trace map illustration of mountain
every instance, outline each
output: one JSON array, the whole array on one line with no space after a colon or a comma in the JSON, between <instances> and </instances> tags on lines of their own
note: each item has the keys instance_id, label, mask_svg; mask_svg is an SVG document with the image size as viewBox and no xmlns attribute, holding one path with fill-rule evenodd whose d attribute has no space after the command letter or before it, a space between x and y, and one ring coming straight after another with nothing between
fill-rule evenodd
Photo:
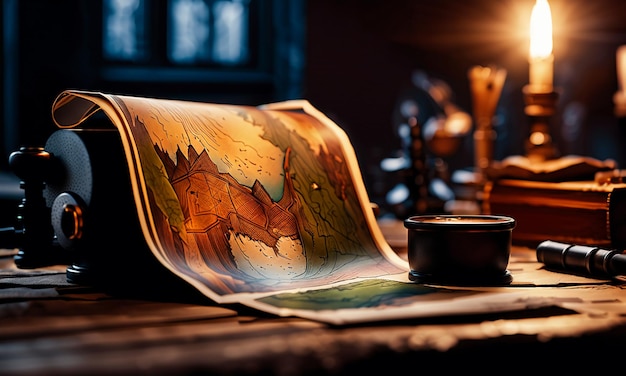
<instances>
[{"instance_id":1,"label":"map illustration of mountain","mask_svg":"<svg viewBox=\"0 0 626 376\"><path fill-rule=\"evenodd\" d=\"M353 151L342 130L305 101L282 102L258 107L216 104L114 95L79 91L67 91L60 94L53 106L53 118L60 128L77 128L95 112L102 110L120 132L128 162L137 209L146 241L155 256L166 267L218 302L238 302L238 295L260 295L297 289L311 289L358 280L406 274L406 264L388 247L376 225Z\"/></svg>"},{"instance_id":2,"label":"map illustration of mountain","mask_svg":"<svg viewBox=\"0 0 626 376\"><path fill-rule=\"evenodd\" d=\"M311 236L312 230L298 219L306 220L286 169L283 195L279 201L273 201L270 196L257 179L251 188L240 185L230 174L220 172L204 151L199 155L191 145L187 153L189 160L180 151L176 153L177 159L175 163L155 144L156 150L164 165L171 184L179 200L184 217L186 233L194 238L204 262L218 272L235 276L245 279L273 278L276 274L288 278L300 278L305 272L300 261L303 256L300 233L306 232L307 236ZM245 243L249 244L256 254L263 256L254 264L249 261L255 255L246 255ZM177 244L178 233L169 232L172 244ZM180 253L181 260L185 260L185 254ZM175 247L179 252L185 247ZM167 232L168 224L162 231ZM289 153L284 157L287 162ZM206 252L200 250L212 250Z\"/></svg>"}]
</instances>

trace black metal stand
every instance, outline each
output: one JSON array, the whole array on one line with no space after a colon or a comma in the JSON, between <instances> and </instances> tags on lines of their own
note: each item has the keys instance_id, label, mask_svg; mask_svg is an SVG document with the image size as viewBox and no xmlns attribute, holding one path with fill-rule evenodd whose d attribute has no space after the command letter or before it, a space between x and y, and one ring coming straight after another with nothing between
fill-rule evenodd
<instances>
[{"instance_id":1,"label":"black metal stand","mask_svg":"<svg viewBox=\"0 0 626 376\"><path fill-rule=\"evenodd\" d=\"M21 179L20 186L24 191L24 197L18 208L17 227L13 229L11 239L14 247L19 249L13 260L18 268L29 269L46 266L67 264L69 261L67 252L54 243L54 234L50 221L50 210L47 206L43 194L45 182L50 174L54 173L54 161L52 155L40 147L23 147L18 151L13 152L9 158L9 164L14 173ZM5 233L10 233L12 229L6 229Z\"/></svg>"}]
</instances>

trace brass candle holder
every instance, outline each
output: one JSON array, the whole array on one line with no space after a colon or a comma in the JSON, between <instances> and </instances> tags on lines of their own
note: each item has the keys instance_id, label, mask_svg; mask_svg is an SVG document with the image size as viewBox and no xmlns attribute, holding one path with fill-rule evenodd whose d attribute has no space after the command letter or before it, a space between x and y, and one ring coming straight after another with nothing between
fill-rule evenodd
<instances>
[{"instance_id":1,"label":"brass candle holder","mask_svg":"<svg viewBox=\"0 0 626 376\"><path fill-rule=\"evenodd\" d=\"M559 95L557 91L534 91L532 85L526 85L523 89L525 108L524 110L530 121L529 135L525 144L525 150L528 158L532 161L542 161L557 158L559 153L556 147L550 132L550 118L554 115Z\"/></svg>"}]
</instances>

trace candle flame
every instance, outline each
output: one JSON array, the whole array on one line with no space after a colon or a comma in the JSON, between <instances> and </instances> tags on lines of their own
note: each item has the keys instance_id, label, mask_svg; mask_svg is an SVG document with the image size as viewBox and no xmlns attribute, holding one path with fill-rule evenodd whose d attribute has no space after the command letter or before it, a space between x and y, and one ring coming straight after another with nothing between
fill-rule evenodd
<instances>
[{"instance_id":1,"label":"candle flame","mask_svg":"<svg viewBox=\"0 0 626 376\"><path fill-rule=\"evenodd\" d=\"M547 0L537 0L532 11L530 21L530 58L545 58L551 55L553 46L552 35L552 23L550 7Z\"/></svg>"}]
</instances>

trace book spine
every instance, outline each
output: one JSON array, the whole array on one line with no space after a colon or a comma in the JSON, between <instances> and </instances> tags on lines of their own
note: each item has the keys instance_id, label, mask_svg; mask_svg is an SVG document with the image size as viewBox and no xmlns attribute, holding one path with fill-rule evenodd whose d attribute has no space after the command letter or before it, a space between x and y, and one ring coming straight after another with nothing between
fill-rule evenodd
<instances>
[{"instance_id":1,"label":"book spine","mask_svg":"<svg viewBox=\"0 0 626 376\"><path fill-rule=\"evenodd\" d=\"M611 213L611 191L598 190L594 191L520 187L505 185L493 184L487 189L483 206L483 211L487 214L496 214L512 216L517 222L512 237L512 242L516 244L535 247L544 240L550 240L581 244L589 244L606 247L614 245L612 237L612 224L617 223L617 219L611 219L617 215Z\"/></svg>"}]
</instances>

